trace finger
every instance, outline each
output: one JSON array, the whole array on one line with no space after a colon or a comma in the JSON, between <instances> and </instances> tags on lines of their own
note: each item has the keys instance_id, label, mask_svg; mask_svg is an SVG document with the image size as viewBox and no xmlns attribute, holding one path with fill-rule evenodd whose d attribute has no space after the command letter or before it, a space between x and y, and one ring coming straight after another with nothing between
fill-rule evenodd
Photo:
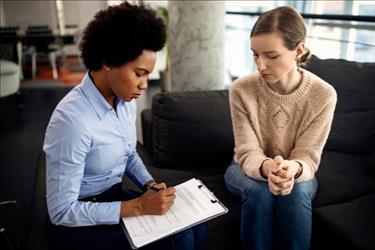
<instances>
[{"instance_id":1,"label":"finger","mask_svg":"<svg viewBox=\"0 0 375 250\"><path fill-rule=\"evenodd\" d=\"M167 185L163 182L161 183L159 183L155 185L155 187L161 190L162 189L166 189L167 187Z\"/></svg>"},{"instance_id":2,"label":"finger","mask_svg":"<svg viewBox=\"0 0 375 250\"><path fill-rule=\"evenodd\" d=\"M277 185L281 190L288 189L292 186L292 181L290 180L286 181L285 181L277 184Z\"/></svg>"},{"instance_id":3,"label":"finger","mask_svg":"<svg viewBox=\"0 0 375 250\"><path fill-rule=\"evenodd\" d=\"M280 195L285 196L290 194L291 193L291 189L289 188L290 189L285 189L280 192Z\"/></svg>"},{"instance_id":4,"label":"finger","mask_svg":"<svg viewBox=\"0 0 375 250\"><path fill-rule=\"evenodd\" d=\"M284 169L288 169L289 165L287 161L284 161L280 163L279 166L280 168Z\"/></svg>"},{"instance_id":5,"label":"finger","mask_svg":"<svg viewBox=\"0 0 375 250\"><path fill-rule=\"evenodd\" d=\"M273 182L269 182L268 185L270 190L272 194L277 195L279 194L280 188L274 183Z\"/></svg>"},{"instance_id":6,"label":"finger","mask_svg":"<svg viewBox=\"0 0 375 250\"><path fill-rule=\"evenodd\" d=\"M160 191L161 194L163 195L170 196L175 194L176 190L174 187L169 187L171 188L167 188Z\"/></svg>"},{"instance_id":7,"label":"finger","mask_svg":"<svg viewBox=\"0 0 375 250\"><path fill-rule=\"evenodd\" d=\"M270 180L274 183L276 184L287 181L289 179L286 179L277 175L278 174L272 173L269 175Z\"/></svg>"},{"instance_id":8,"label":"finger","mask_svg":"<svg viewBox=\"0 0 375 250\"><path fill-rule=\"evenodd\" d=\"M287 179L289 179L293 177L293 174L288 170L290 169L281 169L281 170L277 172L277 175L282 178Z\"/></svg>"},{"instance_id":9,"label":"finger","mask_svg":"<svg viewBox=\"0 0 375 250\"><path fill-rule=\"evenodd\" d=\"M273 159L277 165L278 164L279 164L283 162L284 161L283 157L282 157L279 155L278 155L274 158Z\"/></svg>"},{"instance_id":10,"label":"finger","mask_svg":"<svg viewBox=\"0 0 375 250\"><path fill-rule=\"evenodd\" d=\"M282 170L285 165L284 162L282 162L278 164L275 164L275 168L273 168L272 172L276 173L281 170Z\"/></svg>"},{"instance_id":11,"label":"finger","mask_svg":"<svg viewBox=\"0 0 375 250\"><path fill-rule=\"evenodd\" d=\"M175 200L176 199L176 195L174 194L170 194L172 195L166 195L162 196L163 202L171 202Z\"/></svg>"}]
</instances>

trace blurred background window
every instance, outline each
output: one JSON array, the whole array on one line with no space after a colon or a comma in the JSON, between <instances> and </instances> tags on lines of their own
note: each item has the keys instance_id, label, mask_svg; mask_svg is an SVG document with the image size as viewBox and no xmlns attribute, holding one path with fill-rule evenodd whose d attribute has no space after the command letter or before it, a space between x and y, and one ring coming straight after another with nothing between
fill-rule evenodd
<instances>
[{"instance_id":1,"label":"blurred background window","mask_svg":"<svg viewBox=\"0 0 375 250\"><path fill-rule=\"evenodd\" d=\"M375 1L226 1L226 8L227 13L225 19L225 59L226 69L228 76L227 84L237 77L253 72L256 70L250 49L249 37L251 29L258 17L257 15L249 15L245 12L256 13L261 13L277 7L287 5L295 7L300 13L309 14L326 15L375 16ZM304 18L307 29L307 34L306 45L313 53L320 58L334 58L362 62L375 62L375 22L343 21L322 19Z\"/></svg>"}]
</instances>

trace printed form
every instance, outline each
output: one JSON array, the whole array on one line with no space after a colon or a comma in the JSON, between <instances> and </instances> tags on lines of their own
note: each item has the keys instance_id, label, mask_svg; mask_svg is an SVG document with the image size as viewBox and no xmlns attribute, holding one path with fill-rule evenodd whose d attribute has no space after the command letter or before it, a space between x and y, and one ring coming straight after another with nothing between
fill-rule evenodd
<instances>
[{"instance_id":1,"label":"printed form","mask_svg":"<svg viewBox=\"0 0 375 250\"><path fill-rule=\"evenodd\" d=\"M225 213L228 211L226 207L221 204L200 180L194 178L179 185L175 186L176 190L176 198L173 205L171 207L165 215L146 215L122 218L124 226L125 226L128 238L131 242L134 248L138 248L154 241L165 237L177 232L181 231L194 225Z\"/></svg>"}]
</instances>

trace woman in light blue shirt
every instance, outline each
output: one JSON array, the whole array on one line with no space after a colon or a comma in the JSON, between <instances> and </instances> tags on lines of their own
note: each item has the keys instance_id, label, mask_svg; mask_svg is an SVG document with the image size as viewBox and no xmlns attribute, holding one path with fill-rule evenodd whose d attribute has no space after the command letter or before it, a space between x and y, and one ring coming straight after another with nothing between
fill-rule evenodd
<instances>
[{"instance_id":1,"label":"woman in light blue shirt","mask_svg":"<svg viewBox=\"0 0 375 250\"><path fill-rule=\"evenodd\" d=\"M154 11L142 5L133 5L126 2L98 12L85 29L80 44L81 55L85 65L89 70L80 84L71 91L58 105L52 115L47 129L43 148L46 154L47 178L46 176L48 210L51 223L49 227L50 240L55 248L70 249L131 249L119 222L121 217L148 214L163 214L170 208L175 198L175 188L169 188L163 183L156 183L146 168L136 151L136 100L147 87L147 80L155 65L156 54L164 45L166 37L165 26L160 18L156 16ZM149 245L150 249L198 249L205 235L206 225L202 224ZM142 194L122 189L122 180L124 173L146 192ZM152 186L158 188L160 192L149 190Z\"/></svg>"}]
</instances>

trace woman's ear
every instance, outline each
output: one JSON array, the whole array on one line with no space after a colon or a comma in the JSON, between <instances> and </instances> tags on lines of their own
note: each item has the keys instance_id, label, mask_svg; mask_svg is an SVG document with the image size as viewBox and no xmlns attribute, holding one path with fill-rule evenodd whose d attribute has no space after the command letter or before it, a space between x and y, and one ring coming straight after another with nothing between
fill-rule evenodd
<instances>
[{"instance_id":1,"label":"woman's ear","mask_svg":"<svg viewBox=\"0 0 375 250\"><path fill-rule=\"evenodd\" d=\"M297 45L295 51L296 49L296 57L299 58L301 57L306 53L305 46L304 42L299 42Z\"/></svg>"}]
</instances>

